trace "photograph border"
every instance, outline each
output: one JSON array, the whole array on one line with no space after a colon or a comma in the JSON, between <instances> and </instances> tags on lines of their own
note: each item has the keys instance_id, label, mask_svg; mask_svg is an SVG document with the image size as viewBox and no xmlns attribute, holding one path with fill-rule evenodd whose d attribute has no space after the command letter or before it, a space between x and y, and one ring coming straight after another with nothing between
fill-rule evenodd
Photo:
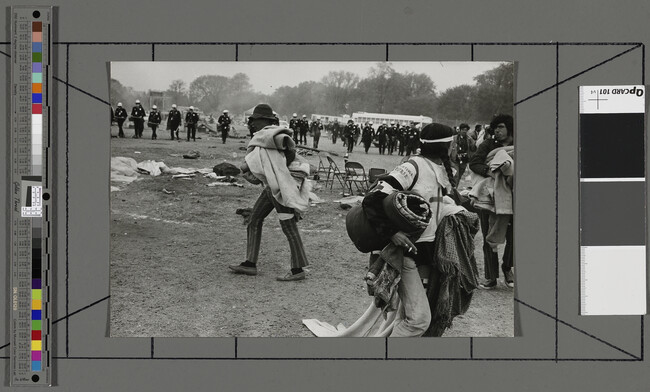
<instances>
[{"instance_id":1,"label":"photograph border","mask_svg":"<svg viewBox=\"0 0 650 392\"><path fill-rule=\"evenodd\" d=\"M558 180L559 98L559 86L626 54L641 49L641 84L645 84L645 44L638 42L539 42L535 43L523 42L482 42L418 43L388 42L382 43L354 42L325 42L321 43L305 42L106 42L74 42L53 42L61 57L61 49L65 47L65 79L54 77L65 89L65 135L66 145L61 147L58 152L60 157L65 153L65 196L65 254L68 255L69 233L69 206L68 202L69 182L69 101L70 89L75 90L106 105L110 103L71 83L69 65L72 59L70 52L71 47L90 45L134 45L151 47L151 60L156 61L156 46L183 45L206 45L233 46L235 62L239 60L239 47L243 45L260 46L268 46L279 45L283 46L362 45L385 46L385 61L390 61L390 48L394 46L454 46L467 47L470 52L470 58L474 61L474 49L478 46L547 46L555 47L555 83L514 103L516 120L516 106L540 95L555 90L556 127L555 132L555 176L556 180L555 197L555 300L554 315L518 298L515 291L515 302L553 321L555 338L554 356L546 357L501 358L479 357L474 355L474 338L457 338L456 343L462 341L469 353L468 357L449 358L391 357L389 339L385 338L385 357L365 357L353 358L331 357L243 357L238 354L240 342L238 338L209 338L233 340L234 346L233 357L205 357L155 356L155 338L149 338L151 353L149 357L93 356L74 357L70 355L69 346L71 332L69 322L71 317L94 307L109 299L109 295L94 301L83 307L74 310L69 308L69 258L65 259L65 316L53 320L53 324L65 324L65 355L55 355L52 359L131 359L232 360L392 360L464 361L469 360L492 361L584 361L631 362L644 361L644 316L639 316L639 343L640 355L630 353L600 337L565 321L559 318L558 303L559 299L558 288ZM632 46L618 54L566 78L560 80L559 48L563 46ZM627 358L559 358L558 353L558 329L566 327L580 333L624 354ZM8 343L0 346L0 349L8 347ZM63 343L58 342L59 352ZM4 56L11 56L7 53L0 51ZM7 47L8 42L0 42ZM515 318L518 311L515 305ZM56 305L60 309L64 306Z\"/></svg>"}]
</instances>

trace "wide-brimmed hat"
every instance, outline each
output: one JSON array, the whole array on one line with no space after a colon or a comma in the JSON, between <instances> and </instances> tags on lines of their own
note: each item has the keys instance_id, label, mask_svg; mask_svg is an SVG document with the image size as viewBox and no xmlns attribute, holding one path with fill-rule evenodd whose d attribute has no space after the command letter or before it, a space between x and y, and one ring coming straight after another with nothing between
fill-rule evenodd
<instances>
[{"instance_id":1,"label":"wide-brimmed hat","mask_svg":"<svg viewBox=\"0 0 650 392\"><path fill-rule=\"evenodd\" d=\"M267 104L259 104L254 108L253 113L249 118L249 120L258 119L263 119L276 120L277 118L274 113L271 107Z\"/></svg>"}]
</instances>

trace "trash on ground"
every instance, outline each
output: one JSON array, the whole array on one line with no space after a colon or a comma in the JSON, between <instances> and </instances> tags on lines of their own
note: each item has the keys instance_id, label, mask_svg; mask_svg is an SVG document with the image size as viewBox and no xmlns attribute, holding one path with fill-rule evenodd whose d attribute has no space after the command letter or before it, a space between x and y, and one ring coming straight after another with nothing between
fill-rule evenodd
<instances>
[{"instance_id":1,"label":"trash on ground","mask_svg":"<svg viewBox=\"0 0 650 392\"><path fill-rule=\"evenodd\" d=\"M357 205L361 204L364 198L363 196L350 196L334 201L340 203L340 208L345 209L349 209Z\"/></svg>"},{"instance_id":2,"label":"trash on ground","mask_svg":"<svg viewBox=\"0 0 650 392\"><path fill-rule=\"evenodd\" d=\"M213 171L219 176L235 176L240 174L240 169L236 166L230 163L226 162L223 162L218 164L213 167Z\"/></svg>"},{"instance_id":3,"label":"trash on ground","mask_svg":"<svg viewBox=\"0 0 650 392\"><path fill-rule=\"evenodd\" d=\"M243 188L244 187L243 184L241 184L234 182L224 182L219 181L215 182L207 184L208 187L219 186L234 186Z\"/></svg>"},{"instance_id":4,"label":"trash on ground","mask_svg":"<svg viewBox=\"0 0 650 392\"><path fill-rule=\"evenodd\" d=\"M198 159L200 156L200 152L197 150L192 150L187 153L188 154L183 154L183 158L186 159Z\"/></svg>"},{"instance_id":5,"label":"trash on ground","mask_svg":"<svg viewBox=\"0 0 650 392\"><path fill-rule=\"evenodd\" d=\"M163 162L159 162L151 160L147 160L141 162L137 164L137 169L140 173L147 174L153 176L158 176L169 168Z\"/></svg>"}]
</instances>

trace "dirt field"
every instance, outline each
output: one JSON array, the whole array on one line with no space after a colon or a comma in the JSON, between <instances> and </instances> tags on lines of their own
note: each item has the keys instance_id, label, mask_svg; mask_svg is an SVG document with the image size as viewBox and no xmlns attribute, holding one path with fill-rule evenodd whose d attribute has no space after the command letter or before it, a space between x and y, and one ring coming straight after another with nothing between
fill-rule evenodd
<instances>
[{"instance_id":1,"label":"dirt field","mask_svg":"<svg viewBox=\"0 0 650 392\"><path fill-rule=\"evenodd\" d=\"M265 221L258 275L253 277L233 274L226 268L230 264L237 264L245 260L246 232L242 217L234 212L239 208L252 207L262 188L240 180L244 188L227 186L207 187L214 180L198 175L190 180L172 179L170 175L154 177L143 175L138 180L111 193L111 336L154 337L208 336L219 337L310 337L312 333L300 323L303 318L314 318L334 324L351 325L371 302L362 279L367 265L367 256L358 252L349 239L345 230L345 211L334 201L341 198L342 187L335 182L332 190L320 189L315 192L324 202L311 207L298 224L311 265L307 269L307 280L295 282L277 282L274 277L286 274L289 268L289 249L274 212ZM150 140L151 131L146 128L143 139L132 139L133 130L127 129L125 139L112 138L112 156L132 157L139 162L146 160L162 161L169 167L212 168L215 164L225 161L240 166L248 139L230 139L223 145L220 138L200 133L196 142L186 142L181 131L181 141L170 141L168 132L158 131L158 140ZM500 278L497 290L487 291L477 290L468 312L454 320L454 326L443 336L513 336L513 290L506 287ZM390 170L401 160L399 156L379 155L375 147L366 156L360 143L349 159L361 162L366 168L377 167ZM322 137L319 148L339 152L336 161L342 168L344 149L340 141L334 146L328 138ZM483 270L480 232L475 239L477 264L482 278ZM197 149L202 155L197 161L171 155L182 154ZM318 156L305 157L317 166ZM112 127L112 135L117 136L117 127Z\"/></svg>"}]
</instances>

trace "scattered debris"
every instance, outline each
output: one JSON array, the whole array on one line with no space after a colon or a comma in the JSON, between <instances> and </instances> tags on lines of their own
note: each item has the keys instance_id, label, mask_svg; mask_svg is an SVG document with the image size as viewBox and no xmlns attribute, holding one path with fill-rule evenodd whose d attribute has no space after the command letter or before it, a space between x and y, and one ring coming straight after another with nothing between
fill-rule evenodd
<instances>
[{"instance_id":1,"label":"scattered debris","mask_svg":"<svg viewBox=\"0 0 650 392\"><path fill-rule=\"evenodd\" d=\"M346 210L351 208L357 205L361 204L364 198L363 196L350 196L346 197L342 198L344 199L335 200L335 202L339 202L340 204L340 208Z\"/></svg>"},{"instance_id":2,"label":"scattered debris","mask_svg":"<svg viewBox=\"0 0 650 392\"><path fill-rule=\"evenodd\" d=\"M219 181L215 182L207 184L208 187L219 186L234 186L243 188L244 187L243 184L241 184L234 182L224 182Z\"/></svg>"},{"instance_id":3,"label":"scattered debris","mask_svg":"<svg viewBox=\"0 0 650 392\"><path fill-rule=\"evenodd\" d=\"M114 186L110 186L110 192L120 191L121 189L118 187Z\"/></svg>"},{"instance_id":4,"label":"scattered debris","mask_svg":"<svg viewBox=\"0 0 650 392\"><path fill-rule=\"evenodd\" d=\"M127 176L137 176L137 162L133 158L121 157L111 157L111 171L115 171L122 175Z\"/></svg>"},{"instance_id":5,"label":"scattered debris","mask_svg":"<svg viewBox=\"0 0 650 392\"><path fill-rule=\"evenodd\" d=\"M192 225L196 224L193 222L177 221L164 219L131 213L126 213L119 211L113 210L111 213L114 215L124 215L130 217L134 219L141 219L141 220L145 219L167 223L185 225ZM124 235L128 235L125 232Z\"/></svg>"},{"instance_id":6,"label":"scattered debris","mask_svg":"<svg viewBox=\"0 0 650 392\"><path fill-rule=\"evenodd\" d=\"M137 164L137 168L138 172L149 175L154 176L158 176L169 169L163 162L159 162L151 160L147 160L141 162Z\"/></svg>"},{"instance_id":7,"label":"scattered debris","mask_svg":"<svg viewBox=\"0 0 650 392\"><path fill-rule=\"evenodd\" d=\"M183 154L183 158L186 159L198 159L200 156L200 152L197 150L192 150L187 153L188 154Z\"/></svg>"},{"instance_id":8,"label":"scattered debris","mask_svg":"<svg viewBox=\"0 0 650 392\"><path fill-rule=\"evenodd\" d=\"M173 168L168 168L163 172L166 174L191 174L196 173L205 174L210 173L213 171L209 168L198 169L196 168L189 168L175 167Z\"/></svg>"},{"instance_id":9,"label":"scattered debris","mask_svg":"<svg viewBox=\"0 0 650 392\"><path fill-rule=\"evenodd\" d=\"M168 194L173 194L176 192L172 191L169 191L164 188L162 190L163 193Z\"/></svg>"},{"instance_id":10,"label":"scattered debris","mask_svg":"<svg viewBox=\"0 0 650 392\"><path fill-rule=\"evenodd\" d=\"M172 179L179 178L190 178L196 176L193 174L177 174L172 176Z\"/></svg>"},{"instance_id":11,"label":"scattered debris","mask_svg":"<svg viewBox=\"0 0 650 392\"><path fill-rule=\"evenodd\" d=\"M141 154L141 152L139 151L134 151L135 154Z\"/></svg>"},{"instance_id":12,"label":"scattered debris","mask_svg":"<svg viewBox=\"0 0 650 392\"><path fill-rule=\"evenodd\" d=\"M110 181L113 183L124 184L128 184L138 179L137 162L133 158L119 157L111 157L111 168Z\"/></svg>"},{"instance_id":13,"label":"scattered debris","mask_svg":"<svg viewBox=\"0 0 650 392\"><path fill-rule=\"evenodd\" d=\"M180 154L169 154L169 156L174 157L179 157L182 155Z\"/></svg>"},{"instance_id":14,"label":"scattered debris","mask_svg":"<svg viewBox=\"0 0 650 392\"><path fill-rule=\"evenodd\" d=\"M205 176L203 177L215 179L220 182L232 183L237 181L237 178L230 176L217 176L216 173L208 173L203 175Z\"/></svg>"},{"instance_id":15,"label":"scattered debris","mask_svg":"<svg viewBox=\"0 0 650 392\"><path fill-rule=\"evenodd\" d=\"M240 145L239 150L243 151L247 151L247 147L243 146L241 146Z\"/></svg>"},{"instance_id":16,"label":"scattered debris","mask_svg":"<svg viewBox=\"0 0 650 392\"><path fill-rule=\"evenodd\" d=\"M213 171L219 176L235 176L240 174L240 169L234 165L230 163L226 162L223 162L218 164L213 167Z\"/></svg>"}]
</instances>

